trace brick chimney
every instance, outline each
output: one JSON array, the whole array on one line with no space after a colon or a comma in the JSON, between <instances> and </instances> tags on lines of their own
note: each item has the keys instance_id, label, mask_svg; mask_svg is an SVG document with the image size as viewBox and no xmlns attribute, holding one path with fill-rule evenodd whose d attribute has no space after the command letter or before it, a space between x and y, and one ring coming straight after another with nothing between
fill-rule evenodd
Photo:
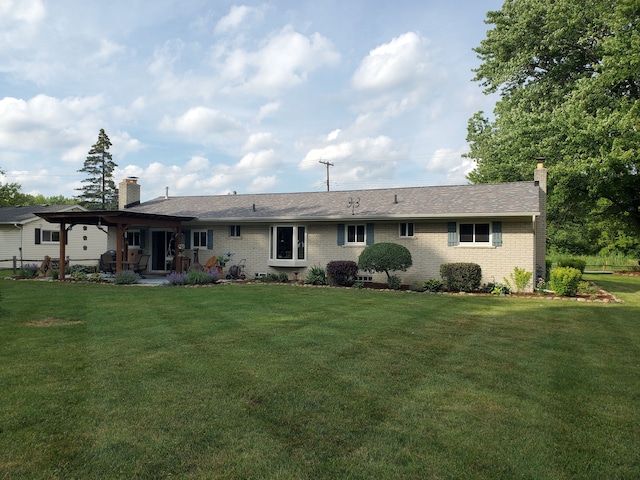
<instances>
[{"instance_id":1,"label":"brick chimney","mask_svg":"<svg viewBox=\"0 0 640 480\"><path fill-rule=\"evenodd\" d=\"M140 186L137 182L137 177L130 177L123 179L119 185L119 201L118 206L120 210L123 210L139 204L140 202Z\"/></svg>"},{"instance_id":2,"label":"brick chimney","mask_svg":"<svg viewBox=\"0 0 640 480\"><path fill-rule=\"evenodd\" d=\"M534 182L540 188L539 195L539 205L540 215L535 221L535 234L536 238L535 242L536 260L536 277L540 277L545 278L546 274L546 246L547 224L546 214L547 208L547 170L544 166L542 159L538 160L537 167L534 172Z\"/></svg>"}]
</instances>

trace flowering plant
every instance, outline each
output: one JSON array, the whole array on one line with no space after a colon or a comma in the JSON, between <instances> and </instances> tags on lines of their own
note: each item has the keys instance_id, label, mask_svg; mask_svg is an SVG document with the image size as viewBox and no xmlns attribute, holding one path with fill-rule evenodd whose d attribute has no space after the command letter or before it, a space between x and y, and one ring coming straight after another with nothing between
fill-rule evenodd
<instances>
[{"instance_id":1,"label":"flowering plant","mask_svg":"<svg viewBox=\"0 0 640 480\"><path fill-rule=\"evenodd\" d=\"M225 263L231 261L234 255L234 253L230 251L228 251L218 256L217 257L219 263Z\"/></svg>"}]
</instances>

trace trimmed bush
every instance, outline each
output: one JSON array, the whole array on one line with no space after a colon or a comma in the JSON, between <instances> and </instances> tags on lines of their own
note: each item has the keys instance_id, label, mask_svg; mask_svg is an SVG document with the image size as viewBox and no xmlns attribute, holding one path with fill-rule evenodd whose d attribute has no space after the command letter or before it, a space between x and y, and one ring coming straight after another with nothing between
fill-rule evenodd
<instances>
[{"instance_id":1,"label":"trimmed bush","mask_svg":"<svg viewBox=\"0 0 640 480\"><path fill-rule=\"evenodd\" d=\"M336 285L347 286L353 285L356 276L358 272L358 265L353 261L342 260L344 261L332 261L327 264L326 270L328 278L331 283Z\"/></svg>"},{"instance_id":2,"label":"trimmed bush","mask_svg":"<svg viewBox=\"0 0 640 480\"><path fill-rule=\"evenodd\" d=\"M414 281L409 287L410 290L416 292L424 292L425 290L425 284L424 282Z\"/></svg>"},{"instance_id":3,"label":"trimmed bush","mask_svg":"<svg viewBox=\"0 0 640 480\"><path fill-rule=\"evenodd\" d=\"M318 265L319 266L314 266L310 268L307 274L305 281L306 284L317 285L327 285L327 277L324 268Z\"/></svg>"},{"instance_id":4,"label":"trimmed bush","mask_svg":"<svg viewBox=\"0 0 640 480\"><path fill-rule=\"evenodd\" d=\"M412 259L410 251L405 247L398 244L387 242L383 242L368 246L361 253L358 260L358 265L359 269L369 272L384 272L390 278L389 271L405 271L412 266Z\"/></svg>"},{"instance_id":5,"label":"trimmed bush","mask_svg":"<svg viewBox=\"0 0 640 480\"><path fill-rule=\"evenodd\" d=\"M579 258L571 257L562 258L557 261L557 267L570 267L579 270L583 274L586 266L586 261Z\"/></svg>"},{"instance_id":6,"label":"trimmed bush","mask_svg":"<svg viewBox=\"0 0 640 480\"><path fill-rule=\"evenodd\" d=\"M473 263L448 263L440 265L440 273L446 289L450 291L459 291L470 292L479 290L481 284L482 274L480 265Z\"/></svg>"},{"instance_id":7,"label":"trimmed bush","mask_svg":"<svg viewBox=\"0 0 640 480\"><path fill-rule=\"evenodd\" d=\"M580 270L572 267L558 267L551 271L549 283L549 287L556 295L565 296L573 296L577 293L580 282L582 278L582 274Z\"/></svg>"}]
</instances>

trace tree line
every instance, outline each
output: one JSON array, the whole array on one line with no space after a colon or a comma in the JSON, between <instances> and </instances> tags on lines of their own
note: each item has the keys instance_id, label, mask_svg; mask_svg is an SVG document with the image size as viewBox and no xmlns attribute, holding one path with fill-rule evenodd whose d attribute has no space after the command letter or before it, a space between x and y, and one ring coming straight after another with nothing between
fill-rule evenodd
<instances>
[{"instance_id":1,"label":"tree line","mask_svg":"<svg viewBox=\"0 0 640 480\"><path fill-rule=\"evenodd\" d=\"M477 167L467 176L472 183L488 183L530 180L538 158L543 157L549 172L548 221L548 242L552 251L589 254L619 252L640 256L640 2L633 0L506 0L501 10L488 12L486 21L491 27L475 51L481 63L475 71L474 81L481 82L487 94L499 93L499 98L491 115L479 111L469 120L467 140L471 149L467 156L475 161Z\"/></svg>"}]
</instances>

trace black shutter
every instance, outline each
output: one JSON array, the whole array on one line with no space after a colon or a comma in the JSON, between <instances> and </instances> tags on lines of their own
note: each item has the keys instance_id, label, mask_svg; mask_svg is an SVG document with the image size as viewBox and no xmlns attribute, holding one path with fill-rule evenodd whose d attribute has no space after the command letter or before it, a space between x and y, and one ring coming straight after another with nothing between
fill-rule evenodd
<instances>
[{"instance_id":1,"label":"black shutter","mask_svg":"<svg viewBox=\"0 0 640 480\"><path fill-rule=\"evenodd\" d=\"M457 223L455 222L448 222L448 246L454 246L458 244L457 237Z\"/></svg>"},{"instance_id":2,"label":"black shutter","mask_svg":"<svg viewBox=\"0 0 640 480\"><path fill-rule=\"evenodd\" d=\"M345 245L345 224L338 224L337 227L337 245L341 246Z\"/></svg>"},{"instance_id":3,"label":"black shutter","mask_svg":"<svg viewBox=\"0 0 640 480\"><path fill-rule=\"evenodd\" d=\"M375 243L374 240L374 224L372 223L367 223L366 226L366 243L367 245L371 245Z\"/></svg>"},{"instance_id":4,"label":"black shutter","mask_svg":"<svg viewBox=\"0 0 640 480\"><path fill-rule=\"evenodd\" d=\"M41 244L41 230L40 228L36 228L35 231L35 244Z\"/></svg>"}]
</instances>

